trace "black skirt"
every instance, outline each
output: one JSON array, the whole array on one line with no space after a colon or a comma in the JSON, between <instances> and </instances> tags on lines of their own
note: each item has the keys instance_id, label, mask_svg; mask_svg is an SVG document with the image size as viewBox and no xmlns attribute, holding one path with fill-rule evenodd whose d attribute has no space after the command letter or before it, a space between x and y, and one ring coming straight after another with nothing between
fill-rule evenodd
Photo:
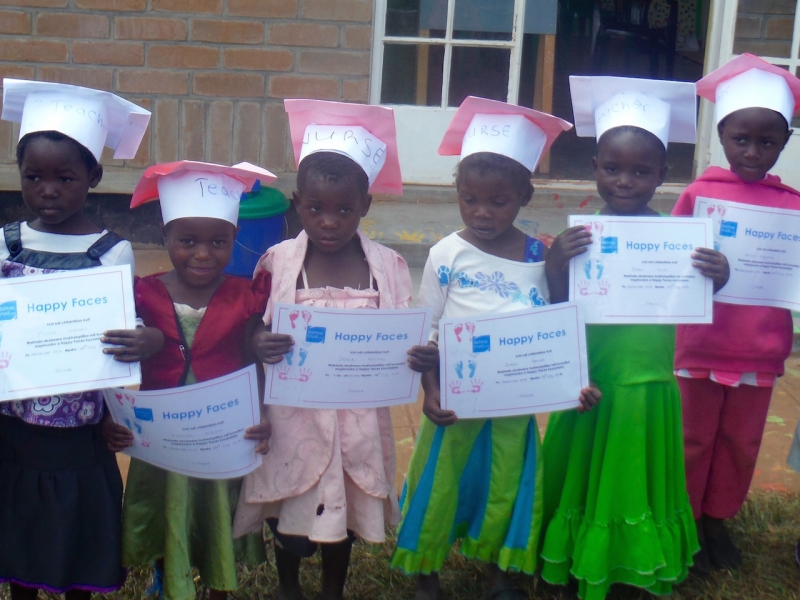
<instances>
[{"instance_id":1,"label":"black skirt","mask_svg":"<svg viewBox=\"0 0 800 600\"><path fill-rule=\"evenodd\" d=\"M0 415L0 582L11 582L59 593L72 589L102 592L114 591L124 583L125 572L121 565L121 513L123 486L115 456L108 449L102 436L100 424L69 428L46 427L30 425L16 418Z\"/></svg>"}]
</instances>

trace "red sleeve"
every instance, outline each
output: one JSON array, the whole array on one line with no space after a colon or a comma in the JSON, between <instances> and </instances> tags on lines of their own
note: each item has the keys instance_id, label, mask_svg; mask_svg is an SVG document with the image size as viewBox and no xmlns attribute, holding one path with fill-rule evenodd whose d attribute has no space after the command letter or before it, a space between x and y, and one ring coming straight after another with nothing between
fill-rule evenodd
<instances>
[{"instance_id":1,"label":"red sleeve","mask_svg":"<svg viewBox=\"0 0 800 600\"><path fill-rule=\"evenodd\" d=\"M270 294L271 284L271 274L265 270L258 270L254 275L251 285L251 290L253 294L252 306L248 307L248 316L255 314L262 316L265 312L268 299Z\"/></svg>"},{"instance_id":2,"label":"red sleeve","mask_svg":"<svg viewBox=\"0 0 800 600\"><path fill-rule=\"evenodd\" d=\"M694 212L695 194L687 188L682 192L672 211L672 216L693 216Z\"/></svg>"}]
</instances>

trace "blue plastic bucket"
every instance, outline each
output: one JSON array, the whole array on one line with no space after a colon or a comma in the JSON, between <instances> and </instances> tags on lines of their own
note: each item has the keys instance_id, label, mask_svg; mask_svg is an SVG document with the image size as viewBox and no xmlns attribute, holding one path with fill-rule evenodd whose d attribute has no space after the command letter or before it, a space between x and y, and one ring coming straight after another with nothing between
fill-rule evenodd
<instances>
[{"instance_id":1,"label":"blue plastic bucket","mask_svg":"<svg viewBox=\"0 0 800 600\"><path fill-rule=\"evenodd\" d=\"M288 199L277 189L264 187L244 195L240 204L238 224L240 228L235 241L230 261L224 271L228 274L251 278L258 261L267 249L283 240L285 225L284 214L290 205Z\"/></svg>"}]
</instances>

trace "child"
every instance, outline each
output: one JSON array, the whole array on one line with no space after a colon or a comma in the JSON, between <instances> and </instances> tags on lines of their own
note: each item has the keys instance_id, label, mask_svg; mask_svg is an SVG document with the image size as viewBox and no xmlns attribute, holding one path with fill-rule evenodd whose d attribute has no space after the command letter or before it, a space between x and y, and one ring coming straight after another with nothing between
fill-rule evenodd
<instances>
[{"instance_id":1,"label":"child","mask_svg":"<svg viewBox=\"0 0 800 600\"><path fill-rule=\"evenodd\" d=\"M405 308L411 297L411 279L406 263L397 253L368 239L357 227L371 205L371 192L402 193L393 111L380 107L307 100L286 100L286 105L298 164L297 189L292 198L304 229L299 235L270 249L259 262L256 273L272 273L272 290L263 322L269 326L275 302L325 307L369 309ZM357 537L373 543L383 543L386 522L393 527L397 519L397 502L394 487L395 463L393 434L389 408L357 410L310 409L270 406L267 411L272 428L269 451L260 468L246 477L236 519L235 534L261 529L265 517L272 531L281 599L303 598L299 582L300 559L311 556L320 544L323 574L321 599L342 599L352 541ZM263 362L275 365L292 349L292 336L269 333L265 328L254 342L256 353ZM433 347L414 346L409 352L411 368L422 372L436 366L439 355Z\"/></svg>"},{"instance_id":2,"label":"child","mask_svg":"<svg viewBox=\"0 0 800 600\"><path fill-rule=\"evenodd\" d=\"M120 561L122 482L114 455L105 447L100 430L103 413L103 395L99 390L0 403L0 582L10 582L12 600L35 599L40 587L75 600L89 598L92 592L107 592L120 588L126 577ZM115 158L133 158L151 114L113 94L69 85L3 79L3 119L21 123L17 155L23 200L35 217L27 223L9 223L1 230L0 258L3 277L126 264L134 265L131 244L91 222L84 212L88 192L99 184L104 171L98 161L105 145L116 150Z\"/></svg>"},{"instance_id":3,"label":"child","mask_svg":"<svg viewBox=\"0 0 800 600\"><path fill-rule=\"evenodd\" d=\"M439 370L423 374L424 415L404 485L401 520L392 566L417 576L417 600L439 597L438 573L456 537L461 539L461 554L489 563L488 584L490 599L521 598L508 580L507 570L533 574L537 565L537 551L541 512L540 487L541 469L539 436L535 415L516 417L457 421L454 412L440 409ZM512 311L545 304L549 298L543 263L547 250L542 242L526 235L514 226L515 217L532 196L531 174L541 156L561 132L572 127L569 123L538 111L471 96L461 104L439 149L439 154L462 156L455 178L464 229L445 238L431 249L423 275L418 303L434 307L431 341L437 342L440 318ZM584 390L585 401L594 400L593 393Z\"/></svg>"},{"instance_id":4,"label":"child","mask_svg":"<svg viewBox=\"0 0 800 600\"><path fill-rule=\"evenodd\" d=\"M165 242L174 270L137 279L134 289L137 312L148 329L162 333L164 348L142 362L142 390L173 388L213 379L234 372L254 361L249 349L252 330L267 301L269 276L256 278L253 282L222 274L230 259L237 228L240 196L258 179L274 181L274 174L245 163L232 167L186 161L149 167L134 191L131 207L159 198L164 225ZM202 580L211 590L209 598L220 600L237 587L236 561L258 564L263 561L263 544L259 535L235 544L232 535L232 518L241 479L215 480L191 478L132 458L128 477L123 512L123 563L134 566L157 561L156 588L166 600L195 598L192 567L198 568ZM136 346L135 331L107 331L106 340L121 347L107 351L121 357ZM112 423L105 428L110 446L116 451L134 442L129 429ZM263 441L256 450L266 452L267 423L247 429L245 438ZM159 578L163 577L163 590L158 589Z\"/></svg>"},{"instance_id":5,"label":"child","mask_svg":"<svg viewBox=\"0 0 800 600\"><path fill-rule=\"evenodd\" d=\"M745 499L753 475L774 383L784 371L784 362L791 351L793 326L790 311L773 307L735 305L715 302L713 325L680 325L677 332L675 364L683 405L687 486L702 548L695 561L700 568L737 568L742 557L729 535L723 521L735 516ZM711 166L686 189L674 207L673 215L692 215L697 196L779 208L800 210L800 194L769 173L792 134L789 126L800 97L800 81L788 72L745 53L698 82L697 94L716 102L717 131L731 170Z\"/></svg>"},{"instance_id":6,"label":"child","mask_svg":"<svg viewBox=\"0 0 800 600\"><path fill-rule=\"evenodd\" d=\"M590 377L604 392L599 409L583 415L572 411L551 415L545 437L545 512L542 551L542 579L565 586L573 576L578 581L578 597L588 600L603 599L614 582L635 585L655 594L670 594L673 586L685 578L698 544L685 487L680 398L673 371L674 327L661 325L588 325L587 338ZM608 77L570 78L578 136L598 136L596 155L593 159L598 191L605 203L599 214L626 216L658 216L648 205L667 172L666 149L668 141L694 142L696 108L693 84ZM569 228L556 238L546 264L554 302L567 300L568 261L584 251L592 236L581 226ZM692 255L695 266L719 288L727 281L727 260L716 251L699 248Z\"/></svg>"}]
</instances>

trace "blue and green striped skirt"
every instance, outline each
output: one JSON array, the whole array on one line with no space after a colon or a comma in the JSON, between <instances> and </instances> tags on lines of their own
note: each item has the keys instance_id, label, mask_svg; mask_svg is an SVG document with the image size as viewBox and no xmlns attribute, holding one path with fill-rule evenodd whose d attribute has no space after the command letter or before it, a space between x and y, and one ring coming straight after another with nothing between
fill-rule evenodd
<instances>
[{"instance_id":1,"label":"blue and green striped skirt","mask_svg":"<svg viewBox=\"0 0 800 600\"><path fill-rule=\"evenodd\" d=\"M455 540L461 540L460 551L467 557L498 565L501 570L532 574L536 570L538 541L542 516L541 487L542 472L540 439L535 416L526 416L479 420L462 420L448 427L436 426L424 416L409 467L401 499L402 519L399 525L397 546L392 559L392 566L410 574L439 572Z\"/></svg>"}]
</instances>

